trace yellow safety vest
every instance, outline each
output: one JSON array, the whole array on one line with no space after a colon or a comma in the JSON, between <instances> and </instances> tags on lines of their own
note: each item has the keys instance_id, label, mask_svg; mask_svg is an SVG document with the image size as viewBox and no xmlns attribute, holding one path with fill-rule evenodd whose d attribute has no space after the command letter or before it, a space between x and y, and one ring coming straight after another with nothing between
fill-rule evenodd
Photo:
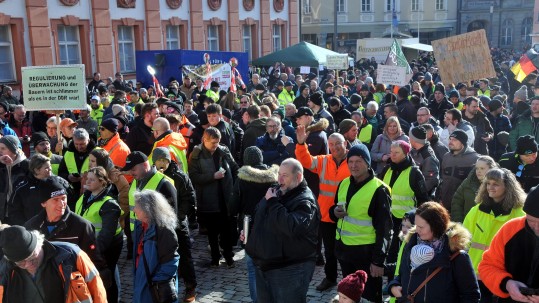
<instances>
[{"instance_id":1,"label":"yellow safety vest","mask_svg":"<svg viewBox=\"0 0 539 303\"><path fill-rule=\"evenodd\" d=\"M135 224L136 216L134 212L135 203L134 194L137 189L137 180L133 180L129 190L129 201L130 223L130 230L133 231ZM147 183L143 188L144 189L156 190L157 187L163 178L165 178L173 184L175 184L173 180L160 172L156 172L150 179Z\"/></svg>"},{"instance_id":2,"label":"yellow safety vest","mask_svg":"<svg viewBox=\"0 0 539 303\"><path fill-rule=\"evenodd\" d=\"M395 182L391 188L391 197L392 199L391 212L394 217L399 219L403 218L405 213L414 209L416 205L414 198L415 194L410 186L410 175L412 167L409 167L400 174ZM389 184L392 176L393 171L390 167L386 172L383 179L384 183Z\"/></svg>"},{"instance_id":3,"label":"yellow safety vest","mask_svg":"<svg viewBox=\"0 0 539 303\"><path fill-rule=\"evenodd\" d=\"M361 128L358 134L358 140L363 143L371 143L372 133L373 126L370 124L369 124L362 128Z\"/></svg>"},{"instance_id":4,"label":"yellow safety vest","mask_svg":"<svg viewBox=\"0 0 539 303\"><path fill-rule=\"evenodd\" d=\"M368 214L370 203L377 189L381 186L387 186L379 179L375 177L364 185L362 188L355 193L348 204L346 206L346 198L350 183L350 176L341 182L338 193L338 202L345 204L345 209L348 215L338 220L337 225L336 239L341 241L346 245L364 245L376 243L376 233L372 223L372 219Z\"/></svg>"},{"instance_id":5,"label":"yellow safety vest","mask_svg":"<svg viewBox=\"0 0 539 303\"><path fill-rule=\"evenodd\" d=\"M75 159L74 153L70 151L68 151L64 154L64 158L68 172L71 174L76 174L74 173L82 174L88 171L89 167L89 162L88 155L85 159L83 163L80 172L77 167Z\"/></svg>"},{"instance_id":6,"label":"yellow safety vest","mask_svg":"<svg viewBox=\"0 0 539 303\"><path fill-rule=\"evenodd\" d=\"M510 214L495 217L493 213L485 213L479 209L480 203L471 208L464 220L463 225L465 228L469 230L472 235L470 247L468 253L475 271L478 275L478 266L482 258L484 251L487 250L493 238L502 226L504 224L511 219L524 216L525 214L522 208L512 209Z\"/></svg>"},{"instance_id":7,"label":"yellow safety vest","mask_svg":"<svg viewBox=\"0 0 539 303\"><path fill-rule=\"evenodd\" d=\"M90 206L82 213L83 204L83 200L84 194L77 201L75 209L75 213L90 221L95 228L96 236L98 235L102 228L102 218L99 214L101 207L109 200L113 198L109 196L106 196L101 199L97 201L92 202ZM118 222L115 234L116 235L120 234L122 230L120 224Z\"/></svg>"}]
</instances>

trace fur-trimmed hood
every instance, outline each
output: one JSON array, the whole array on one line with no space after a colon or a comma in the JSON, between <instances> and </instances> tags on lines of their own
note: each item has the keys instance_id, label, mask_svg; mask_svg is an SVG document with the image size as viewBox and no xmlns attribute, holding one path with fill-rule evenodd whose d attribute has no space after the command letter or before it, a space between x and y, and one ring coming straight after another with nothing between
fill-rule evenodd
<instances>
[{"instance_id":1,"label":"fur-trimmed hood","mask_svg":"<svg viewBox=\"0 0 539 303\"><path fill-rule=\"evenodd\" d=\"M329 125L329 121L325 118L321 118L320 120L315 123L312 124L307 127L306 130L308 132L324 131Z\"/></svg>"},{"instance_id":2,"label":"fur-trimmed hood","mask_svg":"<svg viewBox=\"0 0 539 303\"><path fill-rule=\"evenodd\" d=\"M445 234L449 240L448 242L451 252L455 252L458 250L463 250L467 251L469 247L471 240L471 235L469 231L460 223L454 222L450 222L449 227ZM414 226L405 237L405 242L408 243L412 238L412 237L416 235L416 230Z\"/></svg>"},{"instance_id":3,"label":"fur-trimmed hood","mask_svg":"<svg viewBox=\"0 0 539 303\"><path fill-rule=\"evenodd\" d=\"M278 175L279 165L273 165L267 169L262 169L256 168L252 166L242 166L238 171L238 178L245 181L257 183L274 183L278 181Z\"/></svg>"}]
</instances>

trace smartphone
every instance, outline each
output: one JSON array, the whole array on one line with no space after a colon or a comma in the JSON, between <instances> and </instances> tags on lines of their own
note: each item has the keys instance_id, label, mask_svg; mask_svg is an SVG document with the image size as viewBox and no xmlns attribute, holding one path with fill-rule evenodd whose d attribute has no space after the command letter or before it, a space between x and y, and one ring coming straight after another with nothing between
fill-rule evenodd
<instances>
[{"instance_id":1,"label":"smartphone","mask_svg":"<svg viewBox=\"0 0 539 303\"><path fill-rule=\"evenodd\" d=\"M282 193L280 189L281 186L278 184L271 187L273 188L275 192L277 197L279 197L283 194Z\"/></svg>"},{"instance_id":2,"label":"smartphone","mask_svg":"<svg viewBox=\"0 0 539 303\"><path fill-rule=\"evenodd\" d=\"M528 296L539 295L539 289L530 288L526 287L520 287L519 289L522 294L526 296Z\"/></svg>"}]
</instances>

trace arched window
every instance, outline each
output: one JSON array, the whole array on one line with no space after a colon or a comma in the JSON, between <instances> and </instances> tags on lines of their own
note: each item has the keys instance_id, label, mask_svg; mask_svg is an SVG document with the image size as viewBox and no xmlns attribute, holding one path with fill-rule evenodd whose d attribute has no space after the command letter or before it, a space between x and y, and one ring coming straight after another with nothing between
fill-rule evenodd
<instances>
[{"instance_id":1,"label":"arched window","mask_svg":"<svg viewBox=\"0 0 539 303\"><path fill-rule=\"evenodd\" d=\"M501 35L501 45L504 46L508 46L512 44L513 28L513 21L510 19L505 19L502 24Z\"/></svg>"},{"instance_id":2,"label":"arched window","mask_svg":"<svg viewBox=\"0 0 539 303\"><path fill-rule=\"evenodd\" d=\"M521 31L521 35L522 41L524 41L527 43L531 43L531 38L530 34L532 33L533 21L531 17L523 19L522 24Z\"/></svg>"}]
</instances>

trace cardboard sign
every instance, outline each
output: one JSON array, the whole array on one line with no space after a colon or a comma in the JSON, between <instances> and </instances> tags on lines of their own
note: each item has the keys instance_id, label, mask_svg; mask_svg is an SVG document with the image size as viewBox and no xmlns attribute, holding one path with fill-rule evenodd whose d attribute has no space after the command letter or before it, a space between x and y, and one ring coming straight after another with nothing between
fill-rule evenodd
<instances>
[{"instance_id":1,"label":"cardboard sign","mask_svg":"<svg viewBox=\"0 0 539 303\"><path fill-rule=\"evenodd\" d=\"M327 55L326 58L326 68L330 70L344 70L348 69L348 55L344 54L345 55Z\"/></svg>"},{"instance_id":2,"label":"cardboard sign","mask_svg":"<svg viewBox=\"0 0 539 303\"><path fill-rule=\"evenodd\" d=\"M30 111L45 110L63 110L86 109L86 87L84 71L84 64L77 65L36 66L26 67L22 67L22 84L25 104L25 108Z\"/></svg>"},{"instance_id":3,"label":"cardboard sign","mask_svg":"<svg viewBox=\"0 0 539 303\"><path fill-rule=\"evenodd\" d=\"M310 72L310 67L308 66L301 66L300 69L300 74L309 74Z\"/></svg>"},{"instance_id":4,"label":"cardboard sign","mask_svg":"<svg viewBox=\"0 0 539 303\"><path fill-rule=\"evenodd\" d=\"M387 85L390 84L390 85L405 86L407 83L406 67L397 66L383 65L378 65L377 72L377 77L376 79L377 83L382 83Z\"/></svg>"},{"instance_id":5,"label":"cardboard sign","mask_svg":"<svg viewBox=\"0 0 539 303\"><path fill-rule=\"evenodd\" d=\"M496 75L492 61L485 29L475 31L438 40L432 41L434 54L443 83L448 84L450 83L467 82L484 78L495 77Z\"/></svg>"}]
</instances>

